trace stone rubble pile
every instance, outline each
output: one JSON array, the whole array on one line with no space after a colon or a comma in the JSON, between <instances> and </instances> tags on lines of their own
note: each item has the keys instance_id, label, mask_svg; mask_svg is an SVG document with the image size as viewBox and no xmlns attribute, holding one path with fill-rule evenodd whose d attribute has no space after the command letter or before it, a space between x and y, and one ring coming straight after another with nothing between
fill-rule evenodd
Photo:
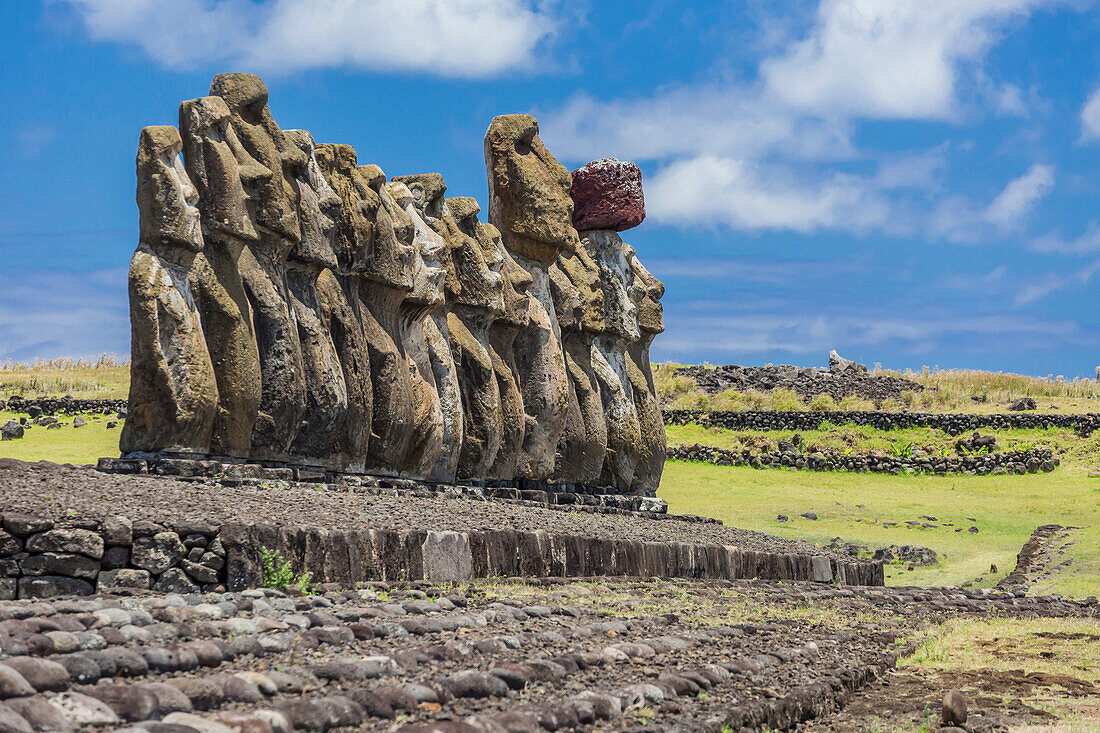
<instances>
[{"instance_id":1,"label":"stone rubble pile","mask_svg":"<svg viewBox=\"0 0 1100 733\"><path fill-rule=\"evenodd\" d=\"M848 397L856 397L880 403L888 399L899 400L904 391L921 392L925 387L907 379L886 375L872 374L852 368L828 370L811 367L798 367L790 365L747 366L729 365L711 367L696 365L677 369L675 373L692 378L701 390L708 394L717 394L731 388L736 391L790 389L805 399L824 394L838 401Z\"/></svg>"},{"instance_id":2,"label":"stone rubble pile","mask_svg":"<svg viewBox=\"0 0 1100 733\"><path fill-rule=\"evenodd\" d=\"M209 96L182 103L179 127L147 127L141 133L137 162L140 241L129 271L132 359L128 415L120 446L125 457L212 457L445 482L494 479L607 486L621 493L653 496L660 478L666 441L649 365L649 344L662 329L661 286L617 234L645 216L639 174L634 164L600 161L571 175L543 146L534 117L512 114L494 118L484 139L489 190L486 223L474 198L445 196L446 186L440 173L387 177L377 165L361 165L349 144L317 144L306 130L281 130L270 113L265 83L251 74L220 74L212 82Z\"/></svg>"}]
</instances>

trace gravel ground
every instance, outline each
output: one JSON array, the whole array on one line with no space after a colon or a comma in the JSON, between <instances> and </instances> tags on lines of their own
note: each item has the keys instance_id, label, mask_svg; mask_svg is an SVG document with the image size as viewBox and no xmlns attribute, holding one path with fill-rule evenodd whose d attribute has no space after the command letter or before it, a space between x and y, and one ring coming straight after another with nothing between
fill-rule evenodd
<instances>
[{"instance_id":1,"label":"gravel ground","mask_svg":"<svg viewBox=\"0 0 1100 733\"><path fill-rule=\"evenodd\" d=\"M4 730L84 730L93 721L117 731L126 721L173 733L223 731L212 720L243 730L387 730L402 733L492 733L567 729L619 731L735 731L789 728L816 717L815 731L879 730L883 710L864 704L837 718L837 708L889 669L917 630L958 614L1091 615L1095 608L1061 601L955 589L856 589L805 583L713 582L600 578L518 583L487 581L439 586L424 582L380 584L300 598L265 589L223 594L109 596L0 603L0 724ZM928 680L896 722L904 730L915 730L912 706L943 695L943 684ZM978 698L975 712L991 713L998 700ZM1085 694L1095 692L1092 683L1059 678ZM969 730L1006 730L993 716L982 716L989 725ZM156 720L182 727L156 727Z\"/></svg>"},{"instance_id":2,"label":"gravel ground","mask_svg":"<svg viewBox=\"0 0 1100 733\"><path fill-rule=\"evenodd\" d=\"M657 520L631 515L597 514L517 503L442 496L427 498L357 493L319 485L275 482L230 486L212 481L191 482L159 477L104 474L90 468L0 459L0 512L34 513L56 520L71 518L100 518L113 514L165 523L182 518L207 521L217 525L238 522L337 529L446 530L460 531L509 529L652 542L680 542L733 545L742 549L771 552L828 554L811 544L711 523L690 522L671 518Z\"/></svg>"}]
</instances>

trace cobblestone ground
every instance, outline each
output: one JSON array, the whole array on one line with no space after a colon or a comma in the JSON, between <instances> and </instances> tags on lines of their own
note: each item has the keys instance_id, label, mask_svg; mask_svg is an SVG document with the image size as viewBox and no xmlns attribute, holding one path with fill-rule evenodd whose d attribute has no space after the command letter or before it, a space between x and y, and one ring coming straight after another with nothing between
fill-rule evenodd
<instances>
[{"instance_id":1,"label":"cobblestone ground","mask_svg":"<svg viewBox=\"0 0 1100 733\"><path fill-rule=\"evenodd\" d=\"M695 730L728 731L772 729L858 730L879 713L864 697L891 674L896 656L908 651L923 628L957 615L1097 616L1097 605L995 592L948 589L856 588L820 584L555 578L532 581L497 579L458 584L377 583L298 597L267 589L204 595L133 594L0 603L0 731L126 729L185 733L191 731L389 730L412 731ZM994 711L973 717L973 731L1003 728ZM928 685L911 695L938 700L944 690Z\"/></svg>"}]
</instances>

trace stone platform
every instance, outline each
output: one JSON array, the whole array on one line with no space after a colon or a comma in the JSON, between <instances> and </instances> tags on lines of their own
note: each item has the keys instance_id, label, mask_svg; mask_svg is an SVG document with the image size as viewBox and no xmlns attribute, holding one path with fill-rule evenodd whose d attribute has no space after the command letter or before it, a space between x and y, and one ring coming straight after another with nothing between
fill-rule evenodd
<instances>
[{"instance_id":1,"label":"stone platform","mask_svg":"<svg viewBox=\"0 0 1100 733\"><path fill-rule=\"evenodd\" d=\"M489 489L480 496L418 489L407 485L384 487L353 483L317 484L258 478L161 477L144 474L108 474L89 468L2 460L0 479L8 489L3 498L0 593L9 599L91 594L121 588L197 593L244 589L261 585L260 563L264 548L280 552L298 572L311 572L315 582L349 584L378 580L462 581L473 578L617 575L640 577L800 580L859 585L883 585L883 564L833 554L809 544L727 527L713 520L603 505L548 503L520 498L493 498Z\"/></svg>"}]
</instances>

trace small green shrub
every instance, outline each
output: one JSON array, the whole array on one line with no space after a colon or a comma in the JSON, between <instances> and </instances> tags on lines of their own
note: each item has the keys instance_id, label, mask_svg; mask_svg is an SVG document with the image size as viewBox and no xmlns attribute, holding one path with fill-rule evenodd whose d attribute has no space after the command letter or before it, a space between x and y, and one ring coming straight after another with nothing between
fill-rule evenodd
<instances>
[{"instance_id":1,"label":"small green shrub","mask_svg":"<svg viewBox=\"0 0 1100 733\"><path fill-rule=\"evenodd\" d=\"M768 394L768 401L770 409L780 411L798 411L803 410L805 406L801 397L796 393L789 389L775 389Z\"/></svg>"},{"instance_id":2,"label":"small green shrub","mask_svg":"<svg viewBox=\"0 0 1100 733\"><path fill-rule=\"evenodd\" d=\"M278 550L271 550L265 547L261 547L261 559L262 583L264 588L280 589L292 586L304 595L313 595L317 593L316 585L311 584L312 573L308 571L296 574L289 560L285 559Z\"/></svg>"},{"instance_id":3,"label":"small green shrub","mask_svg":"<svg viewBox=\"0 0 1100 733\"><path fill-rule=\"evenodd\" d=\"M826 393L822 393L813 396L809 401L807 405L810 411L817 412L827 412L836 410L836 402L832 396Z\"/></svg>"}]
</instances>

